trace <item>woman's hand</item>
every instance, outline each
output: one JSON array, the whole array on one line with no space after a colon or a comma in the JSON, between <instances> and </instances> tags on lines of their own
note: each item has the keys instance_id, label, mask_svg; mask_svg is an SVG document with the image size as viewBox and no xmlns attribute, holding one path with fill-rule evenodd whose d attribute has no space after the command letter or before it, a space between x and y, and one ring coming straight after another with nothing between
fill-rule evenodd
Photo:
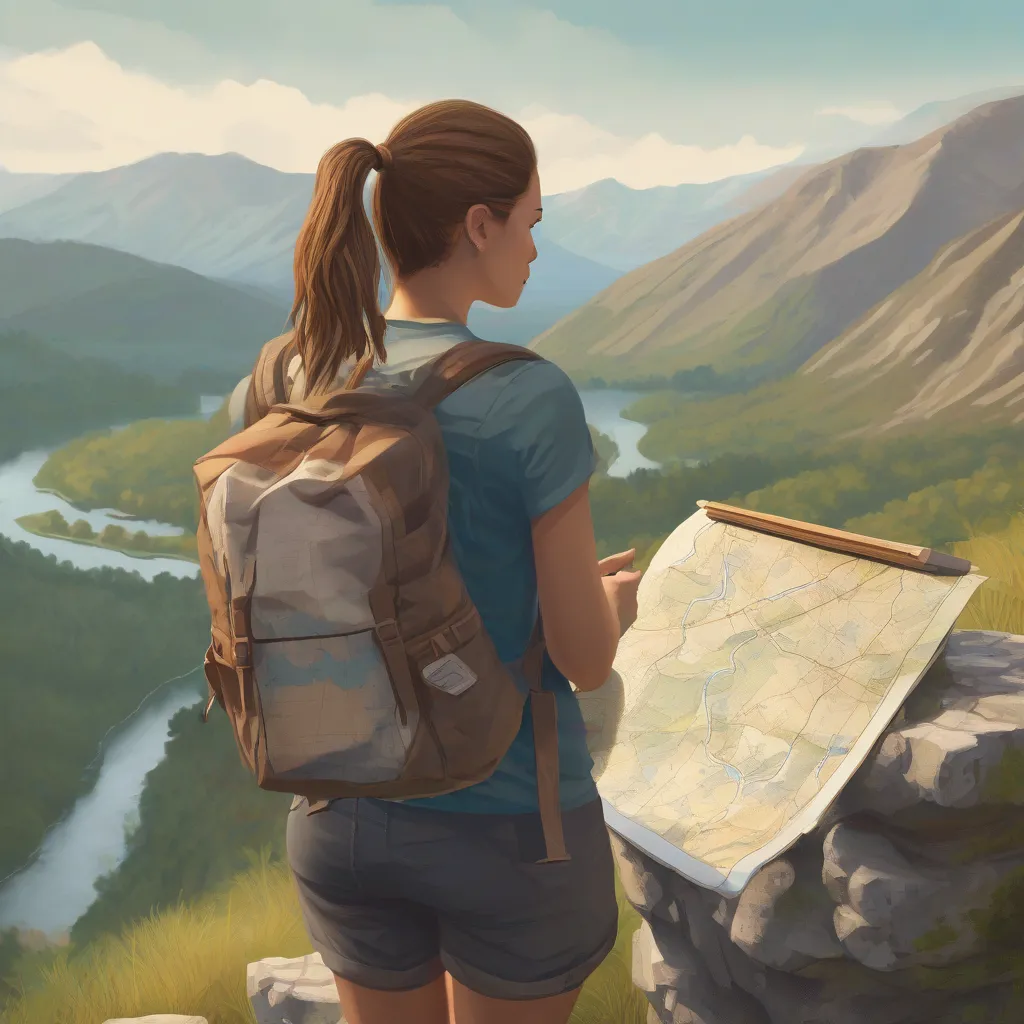
<instances>
[{"instance_id":1,"label":"woman's hand","mask_svg":"<svg viewBox=\"0 0 1024 1024\"><path fill-rule=\"evenodd\" d=\"M609 604L619 623L619 635L622 636L634 622L637 616L637 589L643 573L639 571L631 571L627 568L632 565L635 555L635 548L600 559L598 565L602 585Z\"/></svg>"}]
</instances>

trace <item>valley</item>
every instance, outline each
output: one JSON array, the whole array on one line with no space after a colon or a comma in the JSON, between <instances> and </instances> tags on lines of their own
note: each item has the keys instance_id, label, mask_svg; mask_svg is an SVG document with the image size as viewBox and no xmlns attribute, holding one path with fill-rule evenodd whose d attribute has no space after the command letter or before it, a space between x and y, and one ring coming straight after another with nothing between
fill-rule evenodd
<instances>
[{"instance_id":1,"label":"valley","mask_svg":"<svg viewBox=\"0 0 1024 1024\"><path fill-rule=\"evenodd\" d=\"M74 957L145 919L227 887L248 866L281 862L285 798L258 790L242 766L222 713L201 727L197 713L208 616L190 553L197 517L191 463L228 433L222 399L287 316L290 250L312 186L311 175L285 175L233 155L164 154L124 168L49 180L0 174L0 398L0 601L7 666L0 688L12 711L0 741L7 771L23 780L0 810L11 825L0 845L0 879L39 854L0 891L0 924L69 933ZM599 557L634 546L643 569L667 534L705 498L968 555L994 580L971 601L961 625L1024 632L1021 538L1024 475L1024 98L992 99L910 138L804 165L697 186L631 190L612 180L548 197L531 282L517 310L473 309L469 326L489 338L527 343L563 367L577 383L602 467L590 486Z\"/></svg>"}]
</instances>

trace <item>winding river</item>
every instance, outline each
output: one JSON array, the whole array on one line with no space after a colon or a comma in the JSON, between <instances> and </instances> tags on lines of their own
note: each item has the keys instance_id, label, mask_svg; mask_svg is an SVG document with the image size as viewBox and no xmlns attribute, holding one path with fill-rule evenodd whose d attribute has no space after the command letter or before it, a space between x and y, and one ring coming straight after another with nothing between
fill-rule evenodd
<instances>
[{"instance_id":1,"label":"winding river","mask_svg":"<svg viewBox=\"0 0 1024 1024\"><path fill-rule=\"evenodd\" d=\"M163 760L171 718L182 708L199 703L205 683L198 668L175 680L153 680L153 688L132 715L111 729L97 757L102 763L93 789L78 800L69 815L48 830L39 850L27 866L0 882L0 930L11 926L42 931L56 939L65 934L96 898L95 881L118 867L125 854L127 833L136 817L146 775ZM111 522L154 535L180 535L180 528L155 521L126 519L112 510L82 511L56 495L36 489L32 481L51 452L33 449L0 466L0 533L84 570L104 566L135 571L149 581L164 572L184 577L197 575L197 565L180 559L144 558L55 538L43 538L24 531L15 521L20 517L57 508L69 522L84 518L97 532ZM580 392L588 421L618 444L620 454L609 470L610 475L625 476L636 469L657 467L636 450L645 427L622 417L622 410L638 396L633 392L609 389ZM221 397L203 396L198 414L209 416L221 405Z\"/></svg>"}]
</instances>

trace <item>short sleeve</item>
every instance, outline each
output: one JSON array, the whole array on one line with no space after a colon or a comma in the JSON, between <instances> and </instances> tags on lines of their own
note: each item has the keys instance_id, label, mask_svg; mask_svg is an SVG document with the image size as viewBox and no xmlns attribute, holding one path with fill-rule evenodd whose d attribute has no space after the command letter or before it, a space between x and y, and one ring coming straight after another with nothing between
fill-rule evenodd
<instances>
[{"instance_id":1,"label":"short sleeve","mask_svg":"<svg viewBox=\"0 0 1024 1024\"><path fill-rule=\"evenodd\" d=\"M564 371L548 361L529 362L507 380L487 416L480 457L488 462L487 469L495 471L520 491L528 517L533 520L556 506L590 478L596 467L596 455L579 393Z\"/></svg>"}]
</instances>

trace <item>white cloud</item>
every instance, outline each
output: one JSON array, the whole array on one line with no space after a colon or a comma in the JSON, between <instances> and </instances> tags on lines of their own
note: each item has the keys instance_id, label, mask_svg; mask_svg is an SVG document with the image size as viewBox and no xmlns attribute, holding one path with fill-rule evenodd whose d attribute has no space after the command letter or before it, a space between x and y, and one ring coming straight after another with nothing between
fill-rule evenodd
<instances>
[{"instance_id":1,"label":"white cloud","mask_svg":"<svg viewBox=\"0 0 1024 1024\"><path fill-rule=\"evenodd\" d=\"M773 147L760 144L751 136L744 136L734 144L711 148L671 143L656 132L632 138L612 134L575 115L564 115L537 108L528 108L520 118L536 143L544 191L549 194L574 189L603 178L614 178L633 188L707 182L738 174L750 173L795 160L803 153L804 146Z\"/></svg>"},{"instance_id":2,"label":"white cloud","mask_svg":"<svg viewBox=\"0 0 1024 1024\"><path fill-rule=\"evenodd\" d=\"M339 139L358 135L381 142L398 118L434 96L397 99L376 92L352 97L341 106L310 101L300 90L262 78L249 86L228 79L203 89L185 89L142 73L125 70L89 41L66 48L0 59L0 164L14 171L57 172L99 170L130 163L162 151L217 153L234 151L283 171L314 171L321 154ZM517 115L536 141L545 194L568 190L611 176L632 187L711 181L734 174L751 172L796 159L803 146L769 147L746 135L734 144L713 148L672 144L655 132L634 138L616 135L579 117L532 106Z\"/></svg>"},{"instance_id":3,"label":"white cloud","mask_svg":"<svg viewBox=\"0 0 1024 1024\"><path fill-rule=\"evenodd\" d=\"M89 41L61 50L24 55L0 65L0 162L10 170L50 172L101 170L139 160L161 151L216 153L235 150L257 161L284 171L313 171L323 151L340 139L358 134L381 142L393 122L417 104L399 102L377 93L355 97L342 106L311 103L299 90L262 79L248 86L227 79L204 91L170 86L148 75L126 71Z\"/></svg>"},{"instance_id":4,"label":"white cloud","mask_svg":"<svg viewBox=\"0 0 1024 1024\"><path fill-rule=\"evenodd\" d=\"M871 126L893 123L902 117L903 113L890 102L879 102L858 105L844 106L831 106L823 108L817 111L818 116L833 116L842 117L863 124Z\"/></svg>"}]
</instances>

